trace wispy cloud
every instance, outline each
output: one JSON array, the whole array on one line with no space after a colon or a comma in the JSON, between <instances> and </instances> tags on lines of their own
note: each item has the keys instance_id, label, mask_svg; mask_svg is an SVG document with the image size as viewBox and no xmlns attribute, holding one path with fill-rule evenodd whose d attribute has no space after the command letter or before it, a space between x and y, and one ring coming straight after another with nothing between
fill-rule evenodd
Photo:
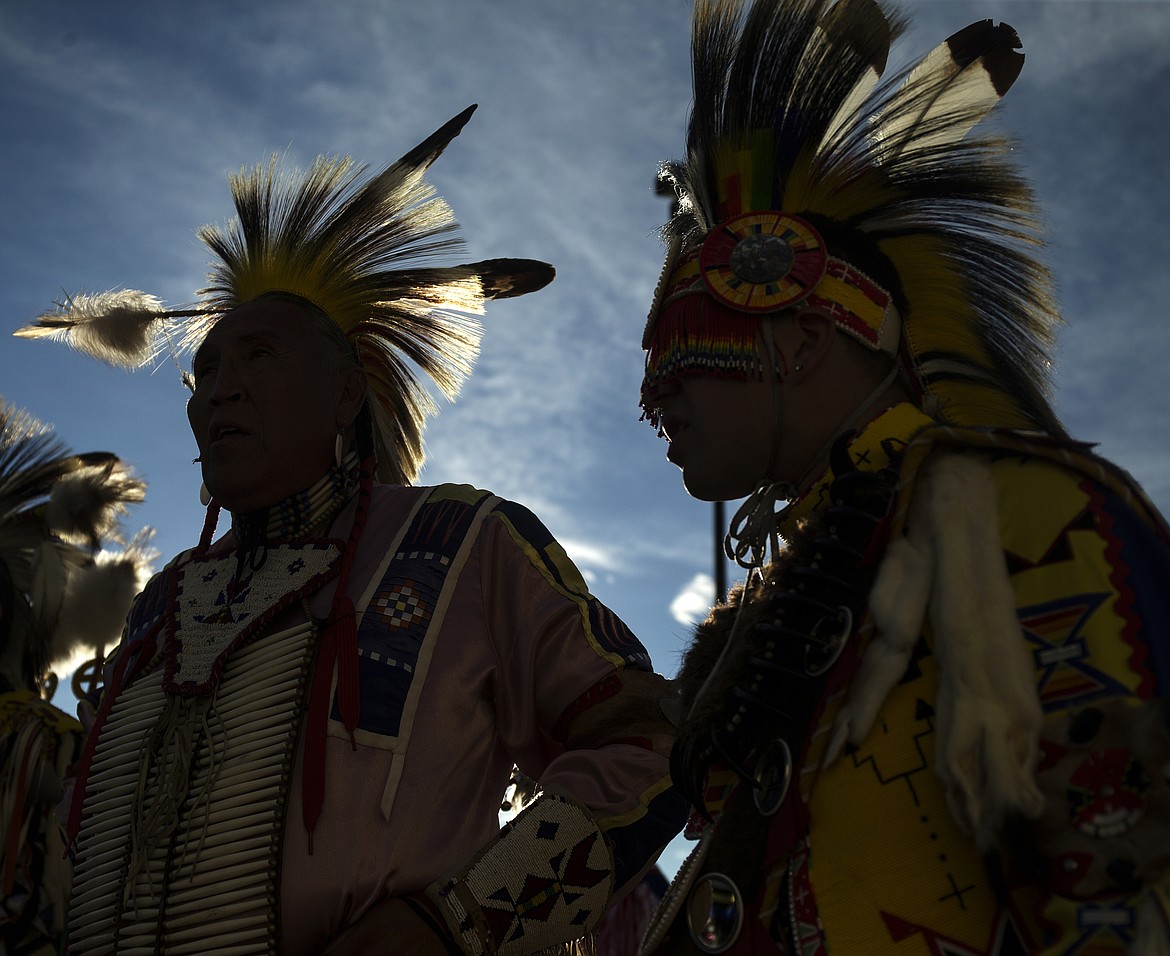
<instances>
[{"instance_id":1,"label":"wispy cloud","mask_svg":"<svg viewBox=\"0 0 1170 956\"><path fill-rule=\"evenodd\" d=\"M715 601L715 586L713 578L704 572L694 576L670 604L670 612L675 621L685 625L694 625L703 619Z\"/></svg>"}]
</instances>

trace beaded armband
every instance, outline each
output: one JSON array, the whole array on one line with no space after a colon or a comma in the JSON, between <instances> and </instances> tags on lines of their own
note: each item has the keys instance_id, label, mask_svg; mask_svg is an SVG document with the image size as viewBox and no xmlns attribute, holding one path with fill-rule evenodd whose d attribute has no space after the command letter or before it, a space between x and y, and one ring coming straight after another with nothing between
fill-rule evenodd
<instances>
[{"instance_id":1,"label":"beaded armband","mask_svg":"<svg viewBox=\"0 0 1170 956\"><path fill-rule=\"evenodd\" d=\"M613 853L588 811L565 796L544 793L501 830L500 835L485 847L467 868L450 880L431 887L427 894L439 907L465 951L473 955L498 954L502 956L534 952L585 936L596 926L608 903L612 889Z\"/></svg>"}]
</instances>

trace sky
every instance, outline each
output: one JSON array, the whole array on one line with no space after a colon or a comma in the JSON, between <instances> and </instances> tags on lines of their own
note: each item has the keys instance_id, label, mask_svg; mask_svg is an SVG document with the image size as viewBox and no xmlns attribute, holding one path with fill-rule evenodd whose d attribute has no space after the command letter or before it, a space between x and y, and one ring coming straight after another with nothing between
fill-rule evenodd
<instances>
[{"instance_id":1,"label":"sky","mask_svg":"<svg viewBox=\"0 0 1170 956\"><path fill-rule=\"evenodd\" d=\"M558 279L539 294L490 305L476 373L429 425L423 484L463 481L524 503L535 511L578 563L595 592L641 636L661 673L674 674L692 623L713 598L713 506L688 499L663 443L639 417L640 335L663 256L656 230L669 211L652 187L657 163L681 155L690 100L689 0L331 0L188 0L184 3L0 0L0 329L15 330L68 294L123 288L147 290L177 307L203 285L208 259L194 231L231 215L226 175L278 153L302 169L318 154L346 154L379 169L473 102L480 108L429 175L462 222L467 261L498 256L533 257L556 265ZM1170 511L1170 186L1170 3L1121 0L921 0L901 5L915 20L892 60L906 63L973 20L992 17L1017 27L1027 58L1022 75L994 115L993 126L1018 140L1017 153L1050 224L1045 257L1057 274L1064 319L1056 361L1054 406L1070 431L1134 474L1164 512ZM195 543L203 520L195 442L185 425L185 390L172 361L134 374L107 368L62 346L0 335L0 396L49 422L75 450L114 450L149 482L148 497L126 524L155 528L154 546L166 558ZM672 873L683 851L673 844L662 863Z\"/></svg>"}]
</instances>

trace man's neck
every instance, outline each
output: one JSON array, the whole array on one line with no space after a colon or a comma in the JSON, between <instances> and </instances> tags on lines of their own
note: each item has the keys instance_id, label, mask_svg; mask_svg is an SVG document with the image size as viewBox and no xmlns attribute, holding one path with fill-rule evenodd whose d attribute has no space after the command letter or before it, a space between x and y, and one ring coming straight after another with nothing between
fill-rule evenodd
<instances>
[{"instance_id":1,"label":"man's neck","mask_svg":"<svg viewBox=\"0 0 1170 956\"><path fill-rule=\"evenodd\" d=\"M896 370L892 370L887 376L872 385L870 391L863 395L851 409L834 417L831 425L821 430L817 439L818 445L795 484L799 495L804 495L824 474L828 468L832 448L841 437L851 432L859 433L893 406L910 400L905 390L896 380Z\"/></svg>"},{"instance_id":2,"label":"man's neck","mask_svg":"<svg viewBox=\"0 0 1170 956\"><path fill-rule=\"evenodd\" d=\"M269 507L245 514L233 514L233 529L238 546L245 547L252 543L283 541L323 534L332 520L357 490L360 462L356 453L351 452L342 460L341 467L333 466L316 482L308 488Z\"/></svg>"}]
</instances>

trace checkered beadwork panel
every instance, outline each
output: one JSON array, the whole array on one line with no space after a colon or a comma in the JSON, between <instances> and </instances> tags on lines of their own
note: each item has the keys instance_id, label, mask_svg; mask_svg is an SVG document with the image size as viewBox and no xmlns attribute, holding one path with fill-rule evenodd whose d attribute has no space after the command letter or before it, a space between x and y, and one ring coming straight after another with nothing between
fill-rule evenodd
<instances>
[{"instance_id":1,"label":"checkered beadwork panel","mask_svg":"<svg viewBox=\"0 0 1170 956\"><path fill-rule=\"evenodd\" d=\"M544 794L506 826L463 875L446 886L440 895L454 917L465 945L475 953L488 952L507 956L534 952L583 937L593 929L604 911L612 889L612 854L603 836L586 810L559 796Z\"/></svg>"},{"instance_id":2,"label":"checkered beadwork panel","mask_svg":"<svg viewBox=\"0 0 1170 956\"><path fill-rule=\"evenodd\" d=\"M390 630L424 625L430 621L433 610L423 589L414 581L408 581L380 592L374 597L369 606L369 613L379 616L383 626Z\"/></svg>"},{"instance_id":3,"label":"checkered beadwork panel","mask_svg":"<svg viewBox=\"0 0 1170 956\"><path fill-rule=\"evenodd\" d=\"M432 629L436 609L450 568L472 524L477 503L433 497L418 510L363 614L358 629L359 674L361 709L358 728L375 735L397 737L400 731L402 714L417 668L420 652ZM332 718L341 719L335 703Z\"/></svg>"}]
</instances>

